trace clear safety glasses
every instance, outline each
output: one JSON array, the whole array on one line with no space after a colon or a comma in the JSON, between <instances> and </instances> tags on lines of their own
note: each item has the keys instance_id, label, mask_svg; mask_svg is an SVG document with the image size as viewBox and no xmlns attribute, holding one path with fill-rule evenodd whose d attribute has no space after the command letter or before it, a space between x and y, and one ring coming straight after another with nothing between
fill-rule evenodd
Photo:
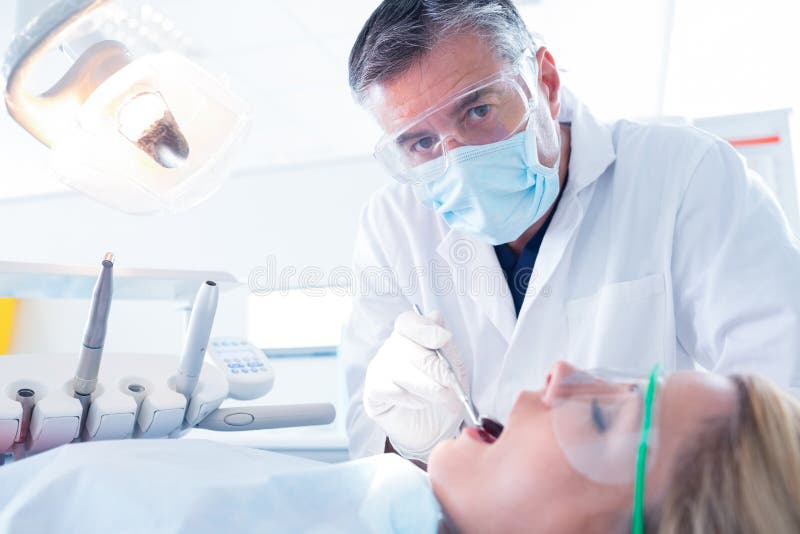
<instances>
[{"instance_id":1,"label":"clear safety glasses","mask_svg":"<svg viewBox=\"0 0 800 534\"><path fill-rule=\"evenodd\" d=\"M551 417L555 435L570 465L589 480L604 484L630 484L637 479L637 467L642 469L643 475L652 464L658 448L658 431L659 397L662 380L659 367L652 372L650 379L628 378L602 371L577 371L556 383L551 402ZM650 452L650 461L637 466L645 421L648 425L646 451Z\"/></svg>"},{"instance_id":2,"label":"clear safety glasses","mask_svg":"<svg viewBox=\"0 0 800 534\"><path fill-rule=\"evenodd\" d=\"M633 534L644 534L644 503L646 474L656 458L659 444L659 403L664 381L661 364L655 366L647 379L629 378L602 370L577 371L559 381L555 388L551 402L551 417L556 437L568 461L574 469L589 479L602 484L634 484L634 498L631 530Z\"/></svg>"},{"instance_id":3,"label":"clear safety glasses","mask_svg":"<svg viewBox=\"0 0 800 534\"><path fill-rule=\"evenodd\" d=\"M510 68L470 86L425 111L393 133L385 135L377 144L374 155L387 169L394 178L402 183L424 183L440 178L449 166L448 153L449 146L470 146L483 145L504 141L523 128L535 104L537 75L535 57L527 50Z\"/></svg>"}]
</instances>

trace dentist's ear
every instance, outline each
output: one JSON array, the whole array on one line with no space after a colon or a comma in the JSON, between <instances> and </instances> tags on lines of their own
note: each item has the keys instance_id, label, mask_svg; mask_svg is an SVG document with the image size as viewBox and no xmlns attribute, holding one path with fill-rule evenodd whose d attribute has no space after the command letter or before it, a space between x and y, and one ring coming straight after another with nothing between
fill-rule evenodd
<instances>
[{"instance_id":1,"label":"dentist's ear","mask_svg":"<svg viewBox=\"0 0 800 534\"><path fill-rule=\"evenodd\" d=\"M559 96L560 82L560 78L556 64L552 55L546 47L542 46L537 50L536 54L537 70L539 78L539 84L550 111L551 118L555 120L558 118L560 111L560 101Z\"/></svg>"}]
</instances>

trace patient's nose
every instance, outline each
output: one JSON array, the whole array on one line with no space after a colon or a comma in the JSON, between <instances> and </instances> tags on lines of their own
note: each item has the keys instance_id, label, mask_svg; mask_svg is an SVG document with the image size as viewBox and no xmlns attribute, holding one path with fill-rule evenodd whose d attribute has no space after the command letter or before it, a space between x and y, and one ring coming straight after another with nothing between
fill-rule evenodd
<instances>
[{"instance_id":1,"label":"patient's nose","mask_svg":"<svg viewBox=\"0 0 800 534\"><path fill-rule=\"evenodd\" d=\"M542 399L549 407L554 398L562 381L567 377L575 374L579 369L564 361L557 361L551 368L547 376L545 388L543 394Z\"/></svg>"}]
</instances>

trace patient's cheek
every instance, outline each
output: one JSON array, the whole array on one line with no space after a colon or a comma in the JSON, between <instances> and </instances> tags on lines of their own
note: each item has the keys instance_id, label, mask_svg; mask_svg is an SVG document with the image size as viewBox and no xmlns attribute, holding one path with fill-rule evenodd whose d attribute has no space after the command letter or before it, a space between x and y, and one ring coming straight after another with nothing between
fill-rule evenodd
<instances>
[{"instance_id":1,"label":"patient's cheek","mask_svg":"<svg viewBox=\"0 0 800 534\"><path fill-rule=\"evenodd\" d=\"M445 482L448 477L448 472L452 472L455 467L452 465L454 460L457 455L453 450L456 443L455 440L447 440L437 445L430 454L427 471L433 484Z\"/></svg>"}]
</instances>

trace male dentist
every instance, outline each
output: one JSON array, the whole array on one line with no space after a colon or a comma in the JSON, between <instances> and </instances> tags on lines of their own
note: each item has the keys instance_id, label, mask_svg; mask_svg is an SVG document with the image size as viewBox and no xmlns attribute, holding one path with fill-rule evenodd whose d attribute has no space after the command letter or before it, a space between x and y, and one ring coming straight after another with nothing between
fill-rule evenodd
<instances>
[{"instance_id":1,"label":"male dentist","mask_svg":"<svg viewBox=\"0 0 800 534\"><path fill-rule=\"evenodd\" d=\"M561 87L555 61L548 49L536 46L513 4L507 0L386 0L371 14L352 48L348 75L354 95L385 131L374 152L397 182L375 194L362 213L355 253L357 295L341 348L351 398L347 423L353 458L392 450L424 463L435 444L456 435L466 414L453 390L453 377L433 351L441 347L481 412L504 421L521 390L541 388L554 361L563 358L582 368L602 368L644 376L659 362L667 371L699 365L716 372L758 371L788 388L800 388L800 248L774 198L729 144L693 128L619 122L603 124ZM415 303L429 314L424 318L411 311Z\"/></svg>"}]
</instances>

